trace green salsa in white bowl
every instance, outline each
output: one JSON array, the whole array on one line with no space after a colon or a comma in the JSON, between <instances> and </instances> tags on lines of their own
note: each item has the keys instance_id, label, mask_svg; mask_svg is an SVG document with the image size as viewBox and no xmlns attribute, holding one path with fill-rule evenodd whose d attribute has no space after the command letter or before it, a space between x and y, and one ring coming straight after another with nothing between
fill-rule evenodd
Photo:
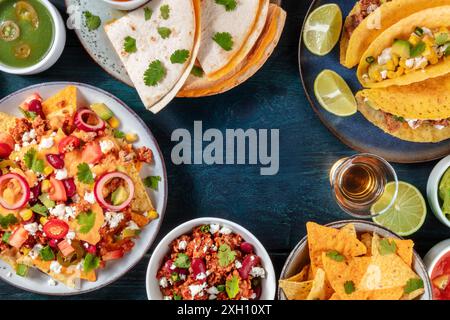
<instances>
[{"instance_id":1,"label":"green salsa in white bowl","mask_svg":"<svg viewBox=\"0 0 450 320\"><path fill-rule=\"evenodd\" d=\"M52 66L59 58L64 48L66 35L64 24L60 15L54 6L47 0L0 0L0 70L8 73L25 75L38 73L44 71Z\"/></svg>"}]
</instances>

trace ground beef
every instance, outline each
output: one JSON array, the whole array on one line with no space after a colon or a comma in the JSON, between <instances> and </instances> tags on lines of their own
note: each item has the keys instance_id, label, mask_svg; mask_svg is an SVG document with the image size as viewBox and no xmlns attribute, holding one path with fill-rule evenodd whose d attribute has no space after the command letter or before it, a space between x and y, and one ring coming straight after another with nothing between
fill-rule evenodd
<instances>
[{"instance_id":1,"label":"ground beef","mask_svg":"<svg viewBox=\"0 0 450 320\"><path fill-rule=\"evenodd\" d=\"M392 132L394 132L401 128L402 123L394 118L391 114L386 113L382 114L384 115L385 122L389 131Z\"/></svg>"},{"instance_id":2,"label":"ground beef","mask_svg":"<svg viewBox=\"0 0 450 320\"><path fill-rule=\"evenodd\" d=\"M13 138L17 143L21 143L22 141L22 137L24 133L30 131L32 127L32 124L28 120L24 118L19 118L21 119L15 119L15 126L11 128L10 129L10 133Z\"/></svg>"},{"instance_id":3,"label":"ground beef","mask_svg":"<svg viewBox=\"0 0 450 320\"><path fill-rule=\"evenodd\" d=\"M152 163L153 159L153 154L151 150L149 148L145 147L141 147L136 150L137 154L137 159L142 162L148 163Z\"/></svg>"},{"instance_id":4,"label":"ground beef","mask_svg":"<svg viewBox=\"0 0 450 320\"><path fill-rule=\"evenodd\" d=\"M349 37L353 33L356 28L360 25L362 21L380 6L381 6L381 1L379 0L360 0L359 4L360 6L359 10L355 13L349 16L349 19L345 26L345 29Z\"/></svg>"},{"instance_id":5,"label":"ground beef","mask_svg":"<svg viewBox=\"0 0 450 320\"><path fill-rule=\"evenodd\" d=\"M44 120L39 116L38 116L33 120L32 125L32 126L36 133L37 137L37 141L39 142L41 138L48 129L48 124L46 120Z\"/></svg>"}]
</instances>

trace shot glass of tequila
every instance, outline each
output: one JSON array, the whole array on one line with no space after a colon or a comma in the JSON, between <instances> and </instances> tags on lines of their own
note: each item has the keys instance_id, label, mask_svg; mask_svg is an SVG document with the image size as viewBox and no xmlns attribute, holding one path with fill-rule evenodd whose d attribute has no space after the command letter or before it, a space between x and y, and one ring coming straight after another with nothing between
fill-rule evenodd
<instances>
[{"instance_id":1,"label":"shot glass of tequila","mask_svg":"<svg viewBox=\"0 0 450 320\"><path fill-rule=\"evenodd\" d=\"M330 172L330 181L333 194L339 206L350 215L357 218L371 218L382 214L388 210L395 202L398 191L398 181L396 173L392 166L388 162L382 158L373 154L363 153L338 160L333 166Z\"/></svg>"}]
</instances>

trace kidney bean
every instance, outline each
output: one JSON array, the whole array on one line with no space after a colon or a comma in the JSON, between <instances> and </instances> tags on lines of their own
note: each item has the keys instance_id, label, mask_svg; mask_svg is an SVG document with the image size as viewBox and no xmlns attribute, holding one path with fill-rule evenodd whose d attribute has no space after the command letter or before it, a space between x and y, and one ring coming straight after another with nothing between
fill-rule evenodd
<instances>
[{"instance_id":1,"label":"kidney bean","mask_svg":"<svg viewBox=\"0 0 450 320\"><path fill-rule=\"evenodd\" d=\"M60 155L56 154L47 154L46 157L47 161L56 169L60 169L64 168L64 161Z\"/></svg>"},{"instance_id":2,"label":"kidney bean","mask_svg":"<svg viewBox=\"0 0 450 320\"><path fill-rule=\"evenodd\" d=\"M95 255L97 252L97 247L94 245L89 245L87 249L85 250L89 253Z\"/></svg>"},{"instance_id":3,"label":"kidney bean","mask_svg":"<svg viewBox=\"0 0 450 320\"><path fill-rule=\"evenodd\" d=\"M261 296L262 290L261 286L256 286L258 287L253 288L253 290L256 296L255 297L253 300L259 300Z\"/></svg>"},{"instance_id":4,"label":"kidney bean","mask_svg":"<svg viewBox=\"0 0 450 320\"><path fill-rule=\"evenodd\" d=\"M31 101L30 101L28 105L28 111L33 112L40 116L43 119L45 119L45 114L44 114L41 101L40 101L36 99Z\"/></svg>"},{"instance_id":5,"label":"kidney bean","mask_svg":"<svg viewBox=\"0 0 450 320\"><path fill-rule=\"evenodd\" d=\"M194 258L191 262L191 267L195 278L196 280L198 275L203 274L207 275L206 274L206 266L203 260L203 259L198 258ZM198 279L199 280L206 281L206 276L203 279Z\"/></svg>"},{"instance_id":6,"label":"kidney bean","mask_svg":"<svg viewBox=\"0 0 450 320\"><path fill-rule=\"evenodd\" d=\"M254 249L253 250L253 245L247 242L242 242L240 246L241 251L245 252L243 253L249 254L253 253Z\"/></svg>"},{"instance_id":7,"label":"kidney bean","mask_svg":"<svg viewBox=\"0 0 450 320\"><path fill-rule=\"evenodd\" d=\"M258 265L260 261L259 257L253 254L251 254L246 256L242 262L242 267L238 270L240 275L242 279L247 280L252 268Z\"/></svg>"},{"instance_id":8,"label":"kidney bean","mask_svg":"<svg viewBox=\"0 0 450 320\"><path fill-rule=\"evenodd\" d=\"M69 178L64 180L63 179L64 188L65 186L66 193L68 197L72 197L75 196L76 192L76 186L73 178Z\"/></svg>"},{"instance_id":9,"label":"kidney bean","mask_svg":"<svg viewBox=\"0 0 450 320\"><path fill-rule=\"evenodd\" d=\"M38 182L38 184L30 189L30 192L31 194L29 202L31 206L35 205L38 201L38 199L41 189L41 182Z\"/></svg>"}]
</instances>

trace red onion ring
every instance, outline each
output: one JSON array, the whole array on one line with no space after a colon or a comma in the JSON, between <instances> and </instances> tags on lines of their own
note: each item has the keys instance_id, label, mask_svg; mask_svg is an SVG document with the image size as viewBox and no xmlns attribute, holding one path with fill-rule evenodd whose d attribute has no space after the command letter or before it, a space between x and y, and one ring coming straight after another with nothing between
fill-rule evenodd
<instances>
[{"instance_id":1,"label":"red onion ring","mask_svg":"<svg viewBox=\"0 0 450 320\"><path fill-rule=\"evenodd\" d=\"M86 132L94 132L105 129L105 123L96 113L89 109L83 109L81 110L80 110L76 113L74 122L77 128ZM97 120L97 124L95 125L90 125L82 118L86 116L94 116Z\"/></svg>"},{"instance_id":2,"label":"red onion ring","mask_svg":"<svg viewBox=\"0 0 450 320\"><path fill-rule=\"evenodd\" d=\"M3 185L13 179L18 181L22 189L22 197L15 203L11 205L0 195L0 205L4 208L8 210L16 210L21 208L25 206L28 202L30 198L30 188L27 182L23 177L18 174L14 173L9 173L0 177L0 190L2 190Z\"/></svg>"},{"instance_id":3,"label":"red onion ring","mask_svg":"<svg viewBox=\"0 0 450 320\"><path fill-rule=\"evenodd\" d=\"M135 189L134 184L131 178L123 172L115 171L116 172L107 173L100 177L97 181L94 188L94 194L99 204L104 208L111 211L116 212L120 211L127 207L131 202L134 196L134 191ZM118 178L122 179L127 183L129 195L127 199L121 205L115 206L109 203L104 199L103 194L103 190L107 182L114 178Z\"/></svg>"}]
</instances>

